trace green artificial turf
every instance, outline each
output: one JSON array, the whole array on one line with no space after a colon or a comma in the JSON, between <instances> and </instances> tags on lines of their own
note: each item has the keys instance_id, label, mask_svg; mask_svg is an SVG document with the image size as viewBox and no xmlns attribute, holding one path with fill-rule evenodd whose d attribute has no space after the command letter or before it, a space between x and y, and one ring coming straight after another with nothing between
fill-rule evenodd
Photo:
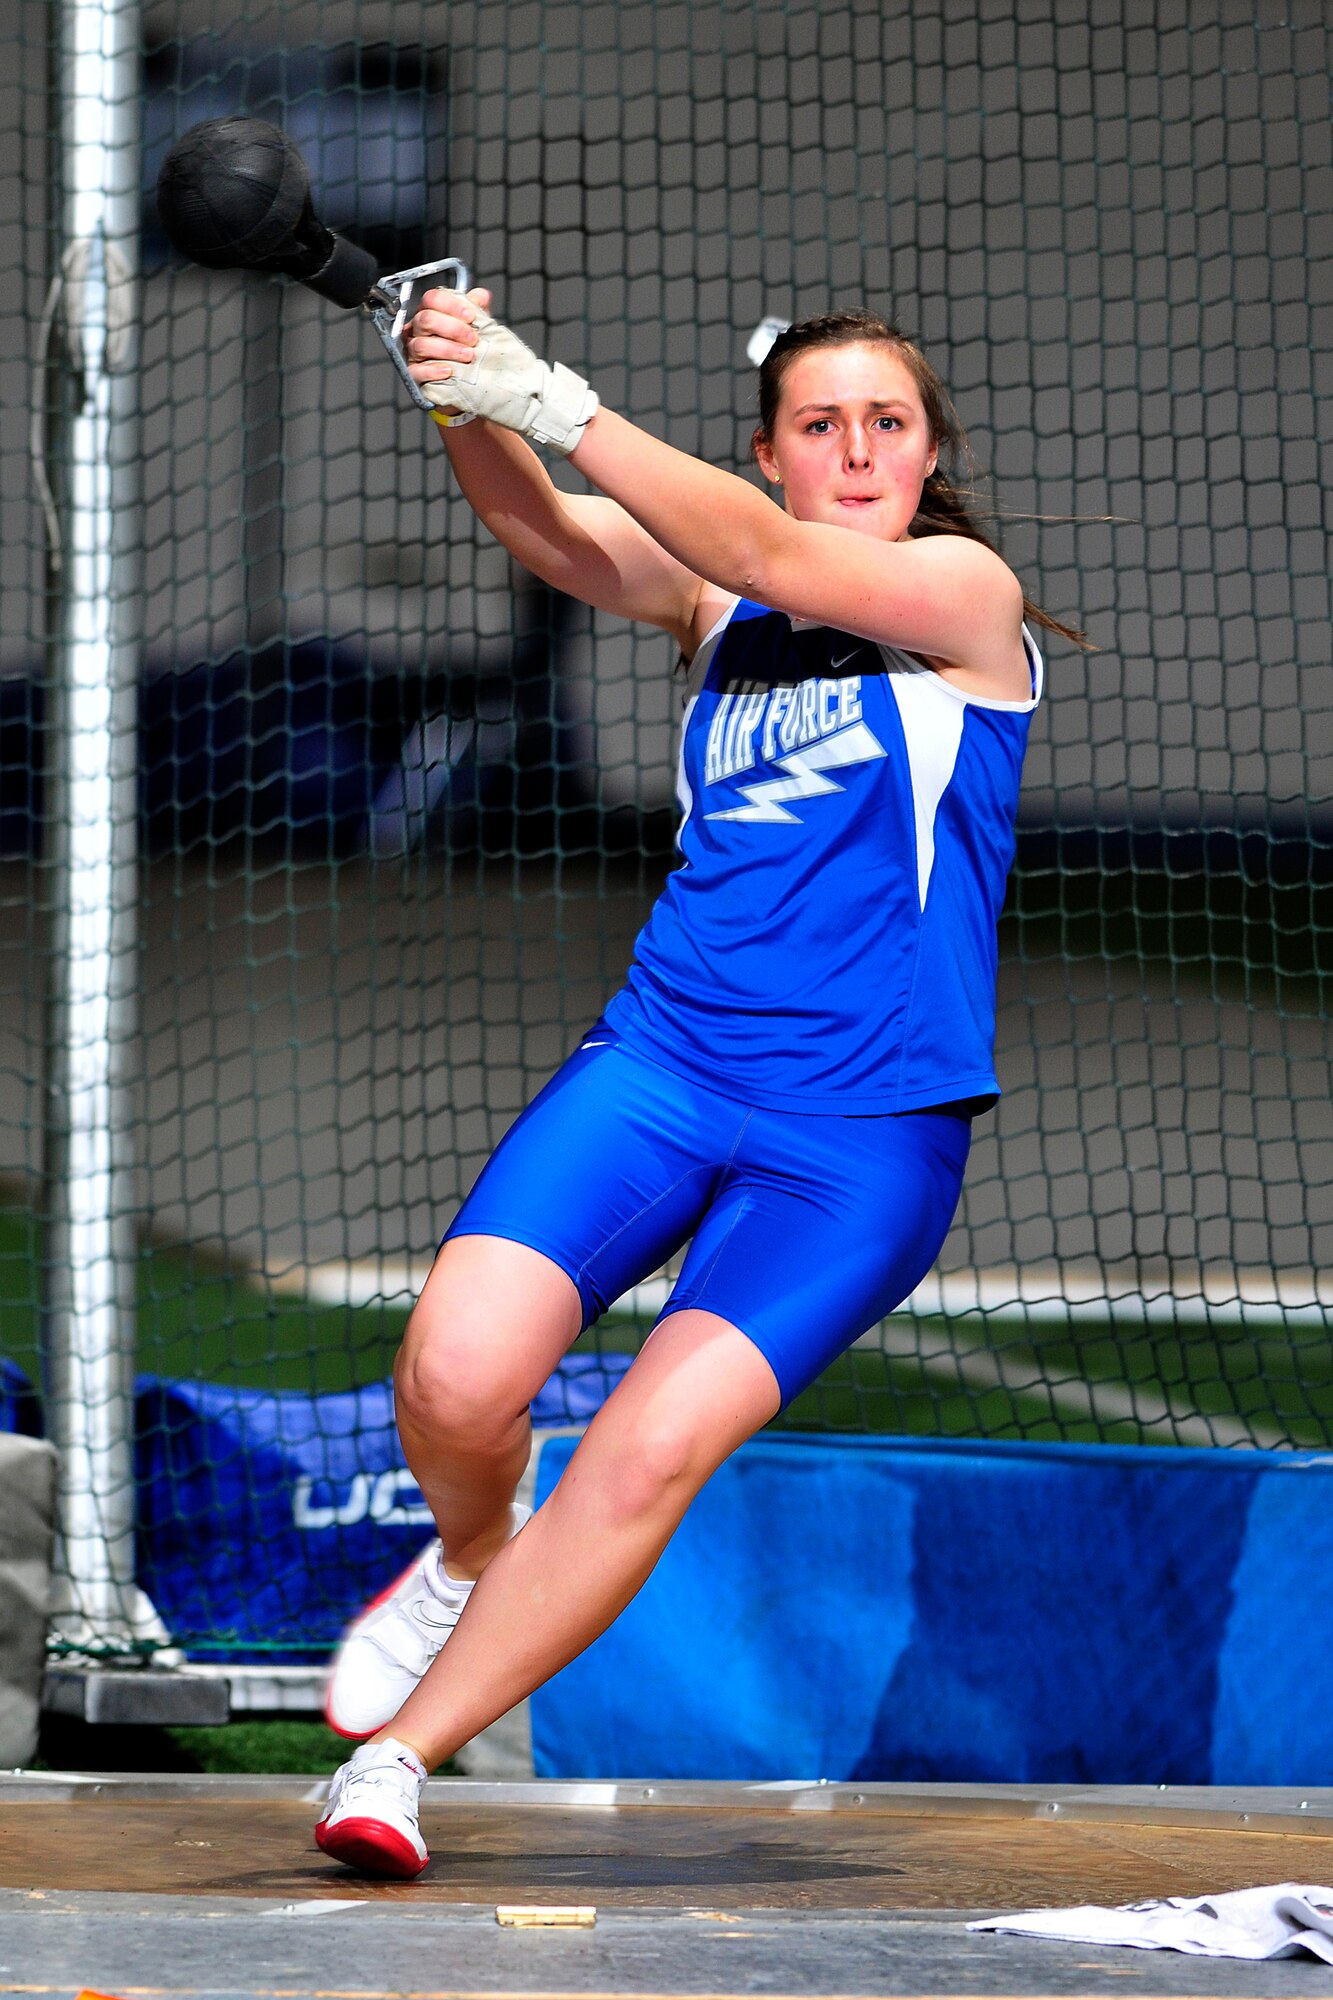
<instances>
[{"instance_id":1,"label":"green artificial turf","mask_svg":"<svg viewBox=\"0 0 1333 2000\"><path fill-rule=\"evenodd\" d=\"M1012 1373L1024 1386L964 1387L946 1360L951 1332L940 1323L922 1322L919 1332L925 1364L862 1348L844 1355L784 1413L780 1427L806 1430L1068 1442L1173 1443L1169 1426L1150 1430L1136 1421L1079 1416L1082 1384L1100 1383L1154 1402L1165 1399L1179 1414L1219 1419L1229 1428L1216 1442L1229 1443L1236 1424L1253 1424L1259 1441L1278 1439L1300 1448L1321 1449L1333 1441L1333 1348L1320 1328L1180 1329L1079 1325L1077 1341L1058 1331L1037 1343L1022 1322L991 1319L969 1339L1016 1364Z\"/></svg>"},{"instance_id":2,"label":"green artificial turf","mask_svg":"<svg viewBox=\"0 0 1333 2000\"><path fill-rule=\"evenodd\" d=\"M1141 1442L1145 1434L1134 1421L1096 1423L1078 1413L1079 1383L1126 1385L1189 1412L1245 1420L1302 1447L1321 1448L1333 1441L1333 1350L1319 1328L1176 1328L1091 1322L1036 1332L1019 1320L993 1317L951 1328L925 1321L916 1330L922 1358L861 1348L843 1356L779 1418L778 1428L881 1434ZM403 1308L329 1307L265 1291L250 1278L185 1251L146 1246L138 1256L138 1372L261 1388L327 1393L386 1378L407 1319ZM0 1208L0 1352L39 1380L37 1227L29 1211ZM997 1350L1013 1363L1017 1387L980 1387L961 1384L948 1359L952 1344ZM611 1317L577 1343L578 1352L636 1350L651 1322ZM1151 1441L1171 1442L1165 1429Z\"/></svg>"},{"instance_id":3,"label":"green artificial turf","mask_svg":"<svg viewBox=\"0 0 1333 2000\"><path fill-rule=\"evenodd\" d=\"M287 1717L267 1720L249 1719L214 1728L180 1727L163 1730L185 1768L203 1773L255 1773L331 1775L349 1756L353 1747L321 1721Z\"/></svg>"},{"instance_id":4,"label":"green artificial turf","mask_svg":"<svg viewBox=\"0 0 1333 2000\"><path fill-rule=\"evenodd\" d=\"M245 1274L227 1273L212 1259L146 1245L139 1254L136 1372L314 1393L344 1389L387 1377L408 1314L405 1309L328 1307L265 1291ZM40 1378L38 1229L29 1211L0 1207L0 1354L16 1362L34 1383Z\"/></svg>"},{"instance_id":5,"label":"green artificial turf","mask_svg":"<svg viewBox=\"0 0 1333 2000\"><path fill-rule=\"evenodd\" d=\"M1148 1432L1134 1419L1092 1421L1080 1385L1098 1382L1169 1404L1178 1412L1255 1425L1258 1434L1316 1450L1333 1442L1333 1349L1321 1327L1215 1328L1128 1325L1082 1321L1074 1328L1051 1327L1038 1335L1023 1321L994 1315L953 1326L923 1319L915 1330L921 1358L860 1347L840 1356L812 1387L790 1404L772 1428L783 1430L1012 1440L1170 1444L1170 1427ZM950 1358L954 1349L989 1349L1011 1363L1016 1386L975 1387L961 1382ZM632 1351L649 1325L612 1320L582 1338L580 1350Z\"/></svg>"}]
</instances>

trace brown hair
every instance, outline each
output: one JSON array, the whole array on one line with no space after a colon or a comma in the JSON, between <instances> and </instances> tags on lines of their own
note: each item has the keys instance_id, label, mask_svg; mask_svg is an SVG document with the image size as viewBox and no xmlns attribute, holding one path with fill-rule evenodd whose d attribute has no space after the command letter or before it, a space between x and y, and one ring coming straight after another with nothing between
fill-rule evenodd
<instances>
[{"instance_id":1,"label":"brown hair","mask_svg":"<svg viewBox=\"0 0 1333 2000\"><path fill-rule=\"evenodd\" d=\"M965 536L994 549L994 543L981 524L974 487L975 465L967 436L945 386L918 346L896 327L871 310L861 309L819 315L793 325L778 336L759 370L759 423L753 442L772 440L785 376L798 355L819 348L863 343L888 345L911 373L921 398L927 424L938 453L937 467L927 477L909 532L913 537L944 534ZM1024 617L1040 627L1061 634L1088 651L1093 648L1083 632L1046 612L1024 593ZM960 461L966 475L963 484L956 484L950 473Z\"/></svg>"}]
</instances>

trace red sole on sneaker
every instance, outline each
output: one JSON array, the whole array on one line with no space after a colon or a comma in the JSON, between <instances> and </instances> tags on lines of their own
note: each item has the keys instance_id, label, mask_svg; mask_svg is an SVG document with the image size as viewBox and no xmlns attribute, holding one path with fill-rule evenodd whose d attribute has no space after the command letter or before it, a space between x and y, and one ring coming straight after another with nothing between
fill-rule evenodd
<instances>
[{"instance_id":1,"label":"red sole on sneaker","mask_svg":"<svg viewBox=\"0 0 1333 2000\"><path fill-rule=\"evenodd\" d=\"M352 1731L341 1724L335 1719L331 1709L331 1698L326 1696L323 1718L327 1726L337 1735L345 1740L359 1742L368 1740L382 1724L376 1724L361 1732Z\"/></svg>"},{"instance_id":2,"label":"red sole on sneaker","mask_svg":"<svg viewBox=\"0 0 1333 2000\"><path fill-rule=\"evenodd\" d=\"M315 1827L315 1840L320 1849L345 1865L361 1873L392 1879L410 1880L419 1875L427 1864L428 1856L422 1858L407 1839L385 1823L362 1817L344 1819L331 1829L322 1822Z\"/></svg>"}]
</instances>

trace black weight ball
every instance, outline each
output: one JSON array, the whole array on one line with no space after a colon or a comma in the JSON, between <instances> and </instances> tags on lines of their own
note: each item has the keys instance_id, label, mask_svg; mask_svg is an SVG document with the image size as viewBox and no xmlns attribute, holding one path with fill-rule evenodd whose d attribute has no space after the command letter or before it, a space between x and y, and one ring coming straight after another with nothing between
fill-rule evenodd
<instances>
[{"instance_id":1,"label":"black weight ball","mask_svg":"<svg viewBox=\"0 0 1333 2000\"><path fill-rule=\"evenodd\" d=\"M174 247L192 261L216 269L273 267L292 248L310 199L309 175L299 152L282 131L267 121L238 117L209 120L190 129L171 149L158 176L157 203L163 226Z\"/></svg>"},{"instance_id":2,"label":"black weight ball","mask_svg":"<svg viewBox=\"0 0 1333 2000\"><path fill-rule=\"evenodd\" d=\"M215 269L250 269L281 273L294 278L345 309L361 305L379 275L373 256L327 229L315 215L307 168L297 148L279 128L263 120L235 116L202 122L189 130L169 151L158 178L157 203L163 227L174 248L193 262Z\"/></svg>"}]
</instances>

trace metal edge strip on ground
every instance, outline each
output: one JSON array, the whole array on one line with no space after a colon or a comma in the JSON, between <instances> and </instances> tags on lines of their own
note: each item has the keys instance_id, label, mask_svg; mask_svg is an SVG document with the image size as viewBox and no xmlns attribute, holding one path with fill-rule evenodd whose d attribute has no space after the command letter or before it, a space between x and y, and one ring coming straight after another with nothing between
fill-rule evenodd
<instances>
[{"instance_id":1,"label":"metal edge strip on ground","mask_svg":"<svg viewBox=\"0 0 1333 2000\"><path fill-rule=\"evenodd\" d=\"M722 1991L707 1993L679 1989L650 1992L636 1988L560 1990L545 1986L532 1989L501 1987L478 1989L450 1988L432 1989L368 1988L244 1987L248 2000L751 2000L751 1996ZM212 2000L212 1996L237 1992L237 1987L150 1987L123 1986L116 2000ZM965 1988L933 1990L929 2000L1034 2000L1033 1993L1001 1995L979 1987ZM71 1996L71 1985L0 1983L0 1995ZM920 1993L895 1994L864 1989L854 1992L818 1995L816 2000L923 2000ZM812 2000L811 1993L764 1992L764 2000ZM1104 2000L1104 1996L1095 1996L1072 1989L1062 1992L1059 2000ZM1181 1994L1133 1994L1129 2000L1182 2000ZM1264 2000L1263 1996L1228 1993L1225 2000Z\"/></svg>"},{"instance_id":2,"label":"metal edge strip on ground","mask_svg":"<svg viewBox=\"0 0 1333 2000\"><path fill-rule=\"evenodd\" d=\"M492 1781L462 1778L430 1779L426 1796L431 1807L586 1810L669 1809L684 1810L853 1813L866 1815L1122 1823L1333 1838L1333 1788L1109 1787L938 1784L838 1784L797 1780L776 1782L583 1780ZM0 1804L62 1803L100 1797L139 1802L199 1799L312 1803L322 1798L329 1780L313 1776L20 1772L0 1776Z\"/></svg>"}]
</instances>

